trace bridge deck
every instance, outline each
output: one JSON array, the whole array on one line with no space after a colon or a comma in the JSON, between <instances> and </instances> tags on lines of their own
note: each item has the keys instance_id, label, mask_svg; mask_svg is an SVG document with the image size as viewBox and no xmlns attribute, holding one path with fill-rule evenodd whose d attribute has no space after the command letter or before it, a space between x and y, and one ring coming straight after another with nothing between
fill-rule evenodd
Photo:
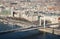
<instances>
[{"instance_id":1,"label":"bridge deck","mask_svg":"<svg viewBox=\"0 0 60 39\"><path fill-rule=\"evenodd\" d=\"M37 29L41 31L52 33L53 33L53 29L51 28L46 28L44 29L43 27L39 26L36 26L32 27L26 27L15 29L3 31L0 31L0 33L10 32L15 31L13 32L18 31L26 31L30 30ZM60 35L60 29L54 29L54 34ZM16 23L14 22L20 23L22 22L17 21L13 21L9 20L8 22L12 22ZM33 24L29 24L29 25L26 26L29 26ZM25 23L24 27L26 25L26 24ZM24 23L25 22L21 23L24 24ZM52 25L56 25L54 24L52 24ZM7 21L6 19L5 22ZM0 19L0 21L1 21L1 20ZM22 26L23 26L24 25L22 25ZM51 24L50 24L50 25L51 25Z\"/></svg>"},{"instance_id":2,"label":"bridge deck","mask_svg":"<svg viewBox=\"0 0 60 39\"><path fill-rule=\"evenodd\" d=\"M30 27L30 28L18 28L18 29L11 29L12 30L0 31L0 33L6 33L6 32L16 32L16 31L24 32L24 31L34 30L34 29L37 29L44 32L53 33L53 34L60 35L60 29L45 28L45 29L42 27L41 26L38 26L38 27ZM54 30L54 31L53 31ZM54 32L54 33L53 32Z\"/></svg>"}]
</instances>

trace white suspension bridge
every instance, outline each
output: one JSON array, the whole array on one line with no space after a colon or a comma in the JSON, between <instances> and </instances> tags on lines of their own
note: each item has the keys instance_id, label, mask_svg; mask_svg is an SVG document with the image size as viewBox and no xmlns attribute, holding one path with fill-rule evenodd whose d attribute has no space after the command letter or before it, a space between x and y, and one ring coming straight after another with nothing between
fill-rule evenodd
<instances>
[{"instance_id":1,"label":"white suspension bridge","mask_svg":"<svg viewBox=\"0 0 60 39\"><path fill-rule=\"evenodd\" d=\"M46 19L46 18L51 20L52 16L53 18L57 17L60 17L60 15L58 14L49 13L41 12L37 12L36 16L40 17L39 18L39 22L40 20L39 26L35 26L29 27L25 28L27 27L22 28L14 29L4 31L0 31L0 33L8 32L15 31L25 31L35 29L39 29L43 31L45 31L42 29L46 28L46 25L54 25L52 26L57 25L59 25L60 23L55 23L47 24L45 23ZM7 22L7 23L12 22L16 23L17 25L17 23L21 24L18 20L18 22L15 21L17 20L13 21L8 20L10 21L5 20L4 22L8 21ZM42 26L41 23L41 17L44 21L44 25L43 26L45 27L40 27ZM30 26L34 24L29 24L31 25L27 25L26 26ZM35 15L30 15L28 12L28 15L33 16ZM52 31L51 30L50 28L48 32ZM55 29L57 31L60 32L60 31ZM24 27L25 25L23 25L23 22L22 24ZM59 32L58 34L60 34ZM53 22L53 19L52 20ZM0 19L0 21L1 21L1 20ZM48 29L48 28L47 27L47 29ZM57 33L58 32L56 32L56 33Z\"/></svg>"}]
</instances>

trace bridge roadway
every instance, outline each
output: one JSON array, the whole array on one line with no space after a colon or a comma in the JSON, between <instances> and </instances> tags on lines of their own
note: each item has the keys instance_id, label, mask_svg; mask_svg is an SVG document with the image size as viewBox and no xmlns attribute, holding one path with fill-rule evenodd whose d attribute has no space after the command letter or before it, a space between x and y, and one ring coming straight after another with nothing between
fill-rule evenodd
<instances>
[{"instance_id":1,"label":"bridge roadway","mask_svg":"<svg viewBox=\"0 0 60 39\"><path fill-rule=\"evenodd\" d=\"M0 31L0 33L2 33L13 32L20 31L21 32L30 30L37 29L41 31L46 32L53 33L53 29L54 30L54 34L60 35L60 29L55 29L46 27L44 30L44 27L40 26L31 26L34 24L29 24L29 25L22 23L21 26L24 26L23 28L11 29L12 30ZM21 22L14 20L8 20L10 21L5 20L4 19L5 23L7 21L8 24L9 22L13 23L11 22L15 23L19 23L20 24ZM48 26L51 25L58 25L60 23L57 23L53 24L47 24ZM3 21L1 18L0 21L2 20ZM26 23L26 22L25 21L25 23ZM25 25L23 25L23 24L24 24Z\"/></svg>"},{"instance_id":2,"label":"bridge roadway","mask_svg":"<svg viewBox=\"0 0 60 39\"><path fill-rule=\"evenodd\" d=\"M60 29L54 29L54 30L53 32L53 28L47 28L46 26L45 30L43 27L39 26L35 27L31 27L27 28L20 28L8 30L4 31L0 31L0 34L3 33L15 32L19 31L22 32L32 30L37 29L43 32L53 33L54 31L54 34L59 35L60 35Z\"/></svg>"}]
</instances>

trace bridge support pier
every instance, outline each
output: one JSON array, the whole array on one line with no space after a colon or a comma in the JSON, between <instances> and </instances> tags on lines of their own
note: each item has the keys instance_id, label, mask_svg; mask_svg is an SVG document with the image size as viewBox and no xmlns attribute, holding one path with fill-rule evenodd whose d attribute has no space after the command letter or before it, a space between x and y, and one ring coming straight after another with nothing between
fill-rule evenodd
<instances>
[{"instance_id":1,"label":"bridge support pier","mask_svg":"<svg viewBox=\"0 0 60 39\"><path fill-rule=\"evenodd\" d=\"M44 30L45 28L45 24L46 26L45 20L45 16L44 19Z\"/></svg>"},{"instance_id":2,"label":"bridge support pier","mask_svg":"<svg viewBox=\"0 0 60 39\"><path fill-rule=\"evenodd\" d=\"M39 24L41 27L42 21L40 16L40 21L38 22L40 22Z\"/></svg>"},{"instance_id":3,"label":"bridge support pier","mask_svg":"<svg viewBox=\"0 0 60 39\"><path fill-rule=\"evenodd\" d=\"M42 22L41 20L41 16L38 16L38 24L39 22L38 26L41 26L41 22Z\"/></svg>"}]
</instances>

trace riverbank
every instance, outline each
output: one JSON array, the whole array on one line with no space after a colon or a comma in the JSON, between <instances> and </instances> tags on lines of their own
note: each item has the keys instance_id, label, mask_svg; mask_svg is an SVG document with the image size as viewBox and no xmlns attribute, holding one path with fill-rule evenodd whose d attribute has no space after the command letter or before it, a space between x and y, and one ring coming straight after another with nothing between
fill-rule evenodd
<instances>
[{"instance_id":1,"label":"riverbank","mask_svg":"<svg viewBox=\"0 0 60 39\"><path fill-rule=\"evenodd\" d=\"M29 26L34 24L33 23L25 19L25 20L22 18L17 18L13 17L15 18L9 17L7 17L3 18L5 17L0 17L0 22L6 23L7 24L16 25L24 27L31 27Z\"/></svg>"}]
</instances>

